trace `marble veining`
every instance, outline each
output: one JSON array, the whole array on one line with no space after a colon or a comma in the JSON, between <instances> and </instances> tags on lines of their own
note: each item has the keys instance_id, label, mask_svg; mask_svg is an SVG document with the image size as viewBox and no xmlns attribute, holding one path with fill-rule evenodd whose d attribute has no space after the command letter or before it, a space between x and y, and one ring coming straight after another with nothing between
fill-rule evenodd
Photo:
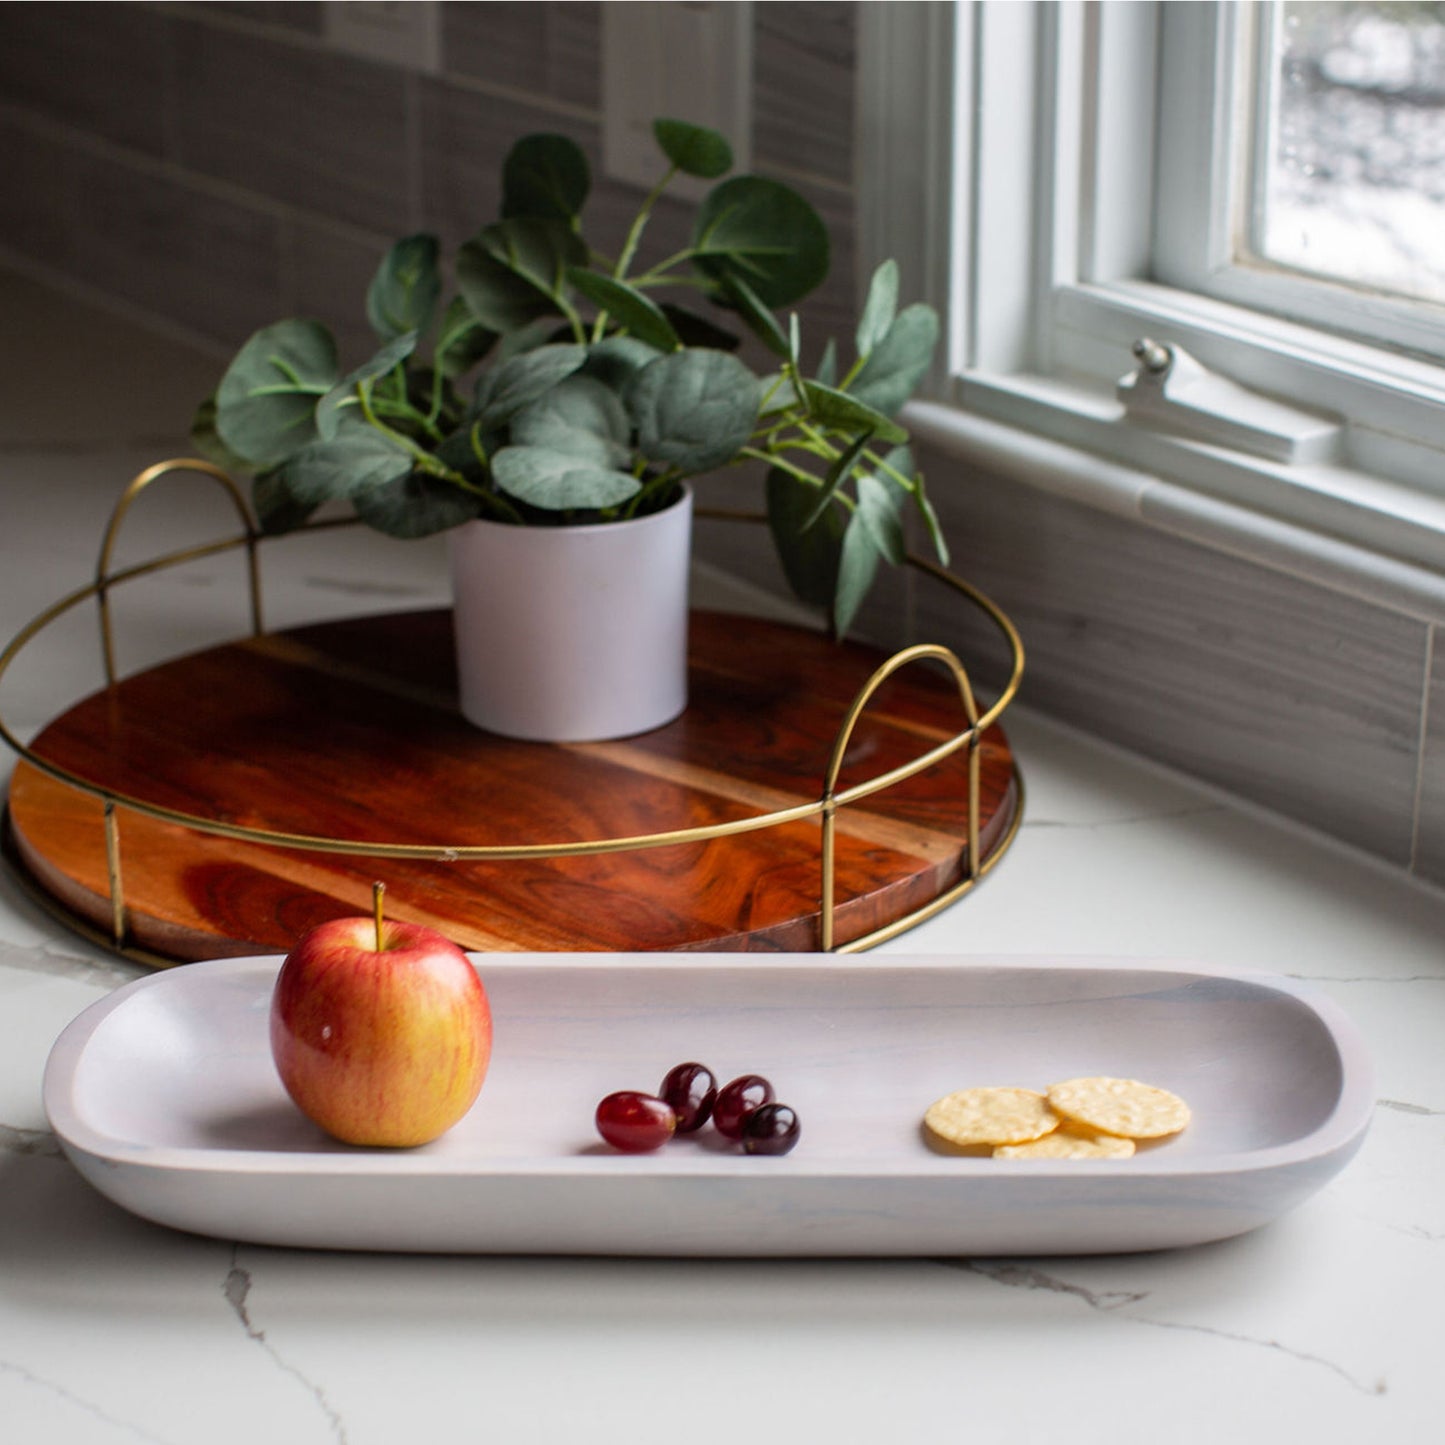
<instances>
[{"instance_id":1,"label":"marble veining","mask_svg":"<svg viewBox=\"0 0 1445 1445\"><path fill-rule=\"evenodd\" d=\"M310 1396L329 1424L332 1438L340 1445L348 1445L349 1438L345 1423L330 1403L323 1389L287 1360L268 1339L266 1332L253 1322L249 1306L249 1300L254 1283L253 1271L238 1262L239 1246L232 1245L230 1256L230 1265L222 1287L223 1297L241 1325L248 1339L258 1345L283 1373L295 1380Z\"/></svg>"},{"instance_id":2,"label":"marble veining","mask_svg":"<svg viewBox=\"0 0 1445 1445\"><path fill-rule=\"evenodd\" d=\"M152 1433L129 1420L122 1419L67 1387L60 1381L29 1369L10 1360L0 1359L0 1378L7 1377L26 1388L52 1397L80 1414L109 1428L122 1432L123 1438L142 1441L147 1445L177 1445L177 1443Z\"/></svg>"},{"instance_id":3,"label":"marble veining","mask_svg":"<svg viewBox=\"0 0 1445 1445\"><path fill-rule=\"evenodd\" d=\"M1008 1288L1070 1296L1082 1300L1091 1310L1108 1312L1126 1309L1149 1299L1149 1291L1092 1290L1026 1264L1009 1261L944 1260L939 1262L977 1275ZM1295 1349L1276 1339L1265 1339L1195 1323L1130 1315L1124 1316L1130 1323L1159 1329L1195 1332L1232 1342L1276 1351L1293 1360L1327 1369L1360 1393L1379 1395L1387 1393L1387 1383L1383 1378L1371 1383L1358 1379L1337 1363L1306 1351Z\"/></svg>"}]
</instances>

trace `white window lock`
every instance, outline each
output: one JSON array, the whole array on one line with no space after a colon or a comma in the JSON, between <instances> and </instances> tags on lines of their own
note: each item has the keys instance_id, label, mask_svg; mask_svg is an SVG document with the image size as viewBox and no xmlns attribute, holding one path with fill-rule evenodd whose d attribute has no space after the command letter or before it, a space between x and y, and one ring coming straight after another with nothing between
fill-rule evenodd
<instances>
[{"instance_id":1,"label":"white window lock","mask_svg":"<svg viewBox=\"0 0 1445 1445\"><path fill-rule=\"evenodd\" d=\"M1140 365L1117 383L1116 394L1125 407L1126 419L1148 428L1188 436L1213 445L1278 462L1301 464L1325 463L1337 460L1343 430L1338 419L1301 410L1256 393L1208 369L1180 347L1145 338L1134 343L1133 353Z\"/></svg>"}]
</instances>

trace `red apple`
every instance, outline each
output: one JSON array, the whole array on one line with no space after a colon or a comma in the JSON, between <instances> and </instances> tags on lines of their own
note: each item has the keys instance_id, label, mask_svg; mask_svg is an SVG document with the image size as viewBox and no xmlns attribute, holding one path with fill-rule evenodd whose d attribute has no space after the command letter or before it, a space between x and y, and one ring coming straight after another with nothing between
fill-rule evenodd
<instances>
[{"instance_id":1,"label":"red apple","mask_svg":"<svg viewBox=\"0 0 1445 1445\"><path fill-rule=\"evenodd\" d=\"M337 1139L359 1145L405 1147L428 1142L445 1132L470 1109L480 1090L491 1055L492 1023L488 998L481 980L461 949L432 929L404 922L357 917L332 920L307 933L285 959L273 994L270 1025L271 1050L283 1083L297 1107Z\"/></svg>"}]
</instances>

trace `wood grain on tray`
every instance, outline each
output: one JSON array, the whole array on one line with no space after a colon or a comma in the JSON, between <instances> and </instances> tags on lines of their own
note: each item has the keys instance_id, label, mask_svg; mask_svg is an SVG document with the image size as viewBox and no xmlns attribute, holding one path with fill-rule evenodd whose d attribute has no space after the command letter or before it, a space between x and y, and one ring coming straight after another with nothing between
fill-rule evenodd
<instances>
[{"instance_id":1,"label":"wood grain on tray","mask_svg":"<svg viewBox=\"0 0 1445 1445\"><path fill-rule=\"evenodd\" d=\"M190 814L277 832L376 843L458 847L569 843L705 827L816 801L837 732L854 697L886 654L784 625L699 611L692 616L689 708L675 723L641 736L605 743L547 745L509 741L476 729L457 712L449 612L435 611L350 620L246 639L152 668L82 701L46 727L31 745L36 755L96 785ZM301 931L331 916L368 911L372 881L386 881L389 913L428 923L474 950L807 950L817 947L821 833L817 818L698 842L565 858L448 861L380 859L266 846L163 823L122 807L118 810L129 943L172 960L286 950ZM963 750L917 777L839 811L837 939L857 939L921 906L963 876L968 767ZM10 846L34 881L69 913L108 933L110 918L102 802L21 762L11 780ZM885 683L854 732L839 787L879 775L961 731L966 722L954 686L933 666L912 666ZM997 726L981 743L982 850L986 858L1006 835L1018 804L1012 754Z\"/></svg>"}]
</instances>

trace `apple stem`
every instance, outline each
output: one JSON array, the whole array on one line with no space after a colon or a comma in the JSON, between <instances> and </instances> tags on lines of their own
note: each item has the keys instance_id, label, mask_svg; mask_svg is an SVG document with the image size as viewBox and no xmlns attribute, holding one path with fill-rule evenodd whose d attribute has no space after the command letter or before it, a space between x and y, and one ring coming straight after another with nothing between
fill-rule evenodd
<instances>
[{"instance_id":1,"label":"apple stem","mask_svg":"<svg viewBox=\"0 0 1445 1445\"><path fill-rule=\"evenodd\" d=\"M378 953L383 951L382 935L383 915L383 895L385 891L385 882L378 881L373 883L373 902L375 933L375 946Z\"/></svg>"}]
</instances>

